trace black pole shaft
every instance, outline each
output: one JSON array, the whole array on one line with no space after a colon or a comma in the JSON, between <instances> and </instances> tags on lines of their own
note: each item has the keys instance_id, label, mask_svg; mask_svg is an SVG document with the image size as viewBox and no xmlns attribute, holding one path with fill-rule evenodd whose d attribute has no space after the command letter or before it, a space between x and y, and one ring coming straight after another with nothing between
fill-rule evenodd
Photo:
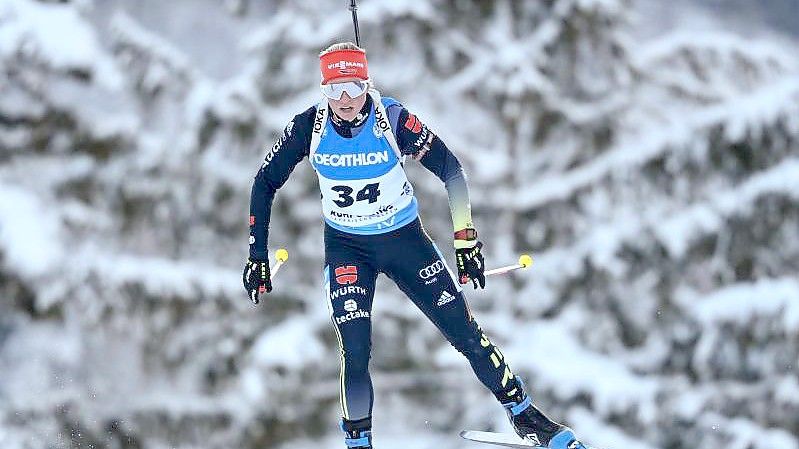
<instances>
[{"instance_id":1,"label":"black pole shaft","mask_svg":"<svg viewBox=\"0 0 799 449\"><path fill-rule=\"evenodd\" d=\"M356 0L351 0L349 9L351 10L352 14L354 29L355 33L356 45L360 46L359 31L357 15L357 7Z\"/></svg>"}]
</instances>

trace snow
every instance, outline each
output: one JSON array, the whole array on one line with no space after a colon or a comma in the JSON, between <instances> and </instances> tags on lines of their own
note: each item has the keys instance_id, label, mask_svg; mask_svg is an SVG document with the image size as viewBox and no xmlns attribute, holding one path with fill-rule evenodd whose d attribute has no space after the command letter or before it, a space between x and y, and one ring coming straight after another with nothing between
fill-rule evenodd
<instances>
[{"instance_id":1,"label":"snow","mask_svg":"<svg viewBox=\"0 0 799 449\"><path fill-rule=\"evenodd\" d=\"M149 49L153 57L165 60L177 65L180 69L187 70L191 70L191 64L188 58L183 53L168 42L145 29L134 20L124 13L118 13L112 18L110 26L113 31L119 35L125 40L134 43L139 47Z\"/></svg>"},{"instance_id":2,"label":"snow","mask_svg":"<svg viewBox=\"0 0 799 449\"><path fill-rule=\"evenodd\" d=\"M737 55L744 55L750 58L766 61L771 64L787 68L791 66L795 67L796 61L785 53L781 43L772 42L765 40L752 40L736 34L719 32L710 34L701 34L693 32L679 30L655 39L635 55L636 65L646 66L670 59L675 55L675 49L681 48L687 51L703 51L719 54L731 59Z\"/></svg>"},{"instance_id":3,"label":"snow","mask_svg":"<svg viewBox=\"0 0 799 449\"><path fill-rule=\"evenodd\" d=\"M46 275L55 268L62 255L59 215L50 212L41 199L33 193L12 185L0 184L0 253L6 269L31 279L35 279Z\"/></svg>"},{"instance_id":4,"label":"snow","mask_svg":"<svg viewBox=\"0 0 799 449\"><path fill-rule=\"evenodd\" d=\"M201 292L211 295L238 295L240 291L240 272L226 267L221 267L189 260L177 260L159 257L111 254L89 247L77 257L77 262L71 268L81 272L96 273L107 287L121 287L127 284L141 285L146 293L155 297L184 297L197 300L197 294Z\"/></svg>"},{"instance_id":5,"label":"snow","mask_svg":"<svg viewBox=\"0 0 799 449\"><path fill-rule=\"evenodd\" d=\"M707 417L702 419L701 423L711 428L720 430L730 434L733 443L728 447L741 448L752 447L756 449L765 449L769 448L778 449L796 449L799 445L796 441L795 437L788 432L780 429L765 429L749 420L744 418L738 418L728 419L724 417L716 415Z\"/></svg>"},{"instance_id":6,"label":"snow","mask_svg":"<svg viewBox=\"0 0 799 449\"><path fill-rule=\"evenodd\" d=\"M39 62L48 64L57 69L65 70L80 69L94 71L100 81L109 86L119 86L121 76L105 57L97 35L92 27L83 20L75 9L67 5L48 4L26 0L8 0L0 4L0 41L0 56L7 59L20 50L27 56Z\"/></svg>"},{"instance_id":7,"label":"snow","mask_svg":"<svg viewBox=\"0 0 799 449\"><path fill-rule=\"evenodd\" d=\"M473 211L490 267L514 262L522 252L534 254L532 269L490 279L486 291L465 290L476 319L527 383L536 402L596 447L654 449L661 443L698 449L725 447L796 449L797 364L799 211L799 62L793 41L767 33L737 34L683 1L668 6L673 22L661 24L650 1L562 0L551 2L486 2L475 8L456 2L364 0L359 10L362 36L378 86L424 120L455 152L468 174ZM338 429L339 352L318 279L323 261L318 183L304 161L276 197L270 232L272 249L285 245L293 254L267 299L257 307L249 303L241 287L241 266L247 250L247 210L252 177L271 143L293 116L319 99L315 53L336 40L352 40L351 13L338 2L256 2L121 0L55 2L8 0L0 2L0 408L0 447L12 449L64 446L73 431L115 448L104 424L119 421L141 447L335 447L342 444ZM375 298L371 370L375 380L375 439L381 448L461 448L458 429L510 430L503 412L472 374L467 362L386 278L381 278ZM413 161L406 165L417 190L426 227L450 261L451 222L441 182Z\"/></svg>"},{"instance_id":8,"label":"snow","mask_svg":"<svg viewBox=\"0 0 799 449\"><path fill-rule=\"evenodd\" d=\"M653 224L655 233L671 253L678 257L682 257L692 241L704 235L716 232L722 227L726 219L736 215L743 215L749 212L757 200L769 194L780 194L799 199L799 159L787 159L776 166L754 175L743 184L733 189L716 193L706 201L693 205L680 213L669 217L662 217Z\"/></svg>"},{"instance_id":9,"label":"snow","mask_svg":"<svg viewBox=\"0 0 799 449\"><path fill-rule=\"evenodd\" d=\"M779 400L789 404L799 405L799 380L794 376L786 376L778 382L775 392L775 396L779 398Z\"/></svg>"},{"instance_id":10,"label":"snow","mask_svg":"<svg viewBox=\"0 0 799 449\"><path fill-rule=\"evenodd\" d=\"M90 26L81 19L73 8L65 5L44 4L25 0L9 0L0 5L0 16L4 22L8 22L0 30L0 51L6 57L21 47L31 56L41 61L45 61L59 68L81 68L93 66L93 57L101 52L95 34Z\"/></svg>"},{"instance_id":11,"label":"snow","mask_svg":"<svg viewBox=\"0 0 799 449\"><path fill-rule=\"evenodd\" d=\"M679 418L689 421L695 421L701 414L707 403L709 397L711 393L706 391L700 391L692 390L688 393L682 392L678 392L672 399L675 403L675 410Z\"/></svg>"},{"instance_id":12,"label":"snow","mask_svg":"<svg viewBox=\"0 0 799 449\"><path fill-rule=\"evenodd\" d=\"M255 342L252 350L255 361L263 366L272 367L281 367L297 369L304 365L316 362L322 358L326 352L322 343L313 335L308 335L308 322L300 317L296 317L285 321L263 333Z\"/></svg>"},{"instance_id":13,"label":"snow","mask_svg":"<svg viewBox=\"0 0 799 449\"><path fill-rule=\"evenodd\" d=\"M498 189L490 198L489 202L508 203L520 210L529 210L549 202L565 199L577 192L590 186L605 177L624 172L639 170L641 166L668 151L670 145L687 145L694 133L720 122L728 125L728 139L733 140L740 139L748 124L760 121L768 122L773 120L780 114L794 114L799 96L799 78L793 78L777 84L768 86L711 108L701 110L665 128L659 124L637 134L627 142L621 142L615 147L585 166L571 171L566 175L559 174L534 180L530 185L524 198L515 198L511 202L512 193L506 190ZM647 136L643 141L640 136Z\"/></svg>"},{"instance_id":14,"label":"snow","mask_svg":"<svg viewBox=\"0 0 799 449\"><path fill-rule=\"evenodd\" d=\"M592 399L594 408L604 414L615 412L622 412L636 406L640 407L652 402L659 386L651 379L637 376L621 363L610 358L587 350L576 339L566 323L554 321L532 323L517 330L513 335L513 342L502 350L517 370L530 370L535 377L537 383L552 391L563 400L573 399L582 394L589 394Z\"/></svg>"},{"instance_id":15,"label":"snow","mask_svg":"<svg viewBox=\"0 0 799 449\"><path fill-rule=\"evenodd\" d=\"M708 325L714 322L720 323L728 323L743 327L748 325L751 320L761 318L778 318L786 332L791 333L799 332L799 282L794 278L780 278L778 279L761 279L752 283L733 284L708 294L700 295L696 293L683 292L680 298L681 303L690 308L690 313L698 319Z\"/></svg>"},{"instance_id":16,"label":"snow","mask_svg":"<svg viewBox=\"0 0 799 449\"><path fill-rule=\"evenodd\" d=\"M570 421L574 423L573 429L585 443L596 447L609 448L642 449L658 449L657 446L646 444L631 437L622 430L605 422L599 420L586 409L576 409L569 415Z\"/></svg>"},{"instance_id":17,"label":"snow","mask_svg":"<svg viewBox=\"0 0 799 449\"><path fill-rule=\"evenodd\" d=\"M56 401L67 391L74 390L78 380L72 374L72 369L82 357L79 338L74 329L65 329L54 324L28 322L9 337L8 346L0 356L0 366L14 366L14 371L4 370L0 373L0 397L18 407L30 406L37 407L41 403L49 400ZM22 402L16 391L26 391L26 400ZM54 396L48 398L49 393Z\"/></svg>"}]
</instances>

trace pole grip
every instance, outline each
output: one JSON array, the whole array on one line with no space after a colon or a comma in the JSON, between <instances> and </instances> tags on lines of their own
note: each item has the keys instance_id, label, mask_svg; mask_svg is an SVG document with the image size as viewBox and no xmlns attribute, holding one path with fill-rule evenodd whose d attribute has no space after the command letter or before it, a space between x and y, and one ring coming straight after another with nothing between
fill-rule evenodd
<instances>
[{"instance_id":1,"label":"pole grip","mask_svg":"<svg viewBox=\"0 0 799 449\"><path fill-rule=\"evenodd\" d=\"M483 275L488 276L503 274L512 271L520 269L525 268L525 267L519 264L513 264L515 265L510 265L485 271Z\"/></svg>"},{"instance_id":2,"label":"pole grip","mask_svg":"<svg viewBox=\"0 0 799 449\"><path fill-rule=\"evenodd\" d=\"M288 252L285 248L281 248L276 251L275 255L276 259L276 264L272 267L270 279L274 282L275 277L282 265L288 260L289 256Z\"/></svg>"},{"instance_id":3,"label":"pole grip","mask_svg":"<svg viewBox=\"0 0 799 449\"><path fill-rule=\"evenodd\" d=\"M284 262L285 261L282 261L278 260L275 265L271 270L270 280L274 282L274 280L278 272L282 266Z\"/></svg>"}]
</instances>

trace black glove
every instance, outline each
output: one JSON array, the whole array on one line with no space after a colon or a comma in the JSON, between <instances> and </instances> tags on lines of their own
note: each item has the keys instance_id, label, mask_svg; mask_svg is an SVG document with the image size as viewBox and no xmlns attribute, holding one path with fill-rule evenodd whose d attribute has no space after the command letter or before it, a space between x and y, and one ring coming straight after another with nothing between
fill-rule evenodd
<instances>
[{"instance_id":1,"label":"black glove","mask_svg":"<svg viewBox=\"0 0 799 449\"><path fill-rule=\"evenodd\" d=\"M270 269L268 260L259 260L248 258L243 273L243 284L251 301L255 304L259 304L259 295L270 292L272 289Z\"/></svg>"},{"instance_id":2,"label":"black glove","mask_svg":"<svg viewBox=\"0 0 799 449\"><path fill-rule=\"evenodd\" d=\"M456 249L456 261L458 272L459 282L465 285L470 279L473 283L476 290L478 286L485 288L485 277L484 273L485 269L484 258L481 252L482 242L478 241L474 247L470 248L460 248Z\"/></svg>"}]
</instances>

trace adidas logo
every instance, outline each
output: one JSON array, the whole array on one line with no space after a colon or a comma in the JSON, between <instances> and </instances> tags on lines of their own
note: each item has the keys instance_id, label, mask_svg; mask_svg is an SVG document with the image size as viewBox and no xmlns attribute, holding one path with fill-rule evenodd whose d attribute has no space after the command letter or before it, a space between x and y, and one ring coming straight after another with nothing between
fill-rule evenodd
<instances>
[{"instance_id":1,"label":"adidas logo","mask_svg":"<svg viewBox=\"0 0 799 449\"><path fill-rule=\"evenodd\" d=\"M451 294L447 291L446 290L441 293L441 294L437 302L437 306L441 306L450 302L454 300L455 296Z\"/></svg>"}]
</instances>

